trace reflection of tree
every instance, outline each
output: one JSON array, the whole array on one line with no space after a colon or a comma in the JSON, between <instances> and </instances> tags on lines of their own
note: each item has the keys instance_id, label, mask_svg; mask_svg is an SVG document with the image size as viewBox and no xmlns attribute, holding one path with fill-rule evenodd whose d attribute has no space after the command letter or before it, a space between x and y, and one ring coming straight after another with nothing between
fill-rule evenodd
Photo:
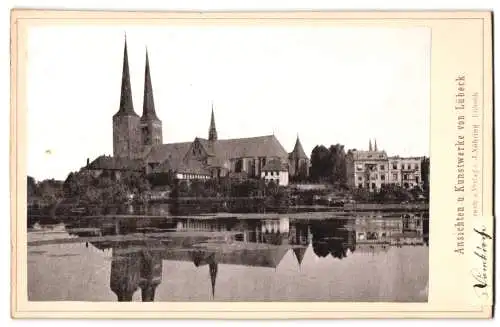
<instances>
[{"instance_id":1,"label":"reflection of tree","mask_svg":"<svg viewBox=\"0 0 500 327\"><path fill-rule=\"evenodd\" d=\"M349 249L353 252L355 245L354 233L344 228L346 221L344 220L332 220L330 221L325 221L313 223L311 227L311 231L313 235L313 250L318 257L325 257L330 254L333 258L344 259L347 255L347 250Z\"/></svg>"}]
</instances>

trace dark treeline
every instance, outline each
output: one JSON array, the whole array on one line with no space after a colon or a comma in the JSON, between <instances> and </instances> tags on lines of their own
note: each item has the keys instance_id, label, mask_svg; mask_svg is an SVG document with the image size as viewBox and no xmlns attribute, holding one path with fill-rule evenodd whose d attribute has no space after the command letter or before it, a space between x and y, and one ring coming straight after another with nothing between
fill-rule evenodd
<instances>
[{"instance_id":1,"label":"dark treeline","mask_svg":"<svg viewBox=\"0 0 500 327\"><path fill-rule=\"evenodd\" d=\"M331 183L338 188L344 189L347 188L346 154L344 147L344 145L337 144L335 145L331 145L328 149L323 145L318 145L313 148L311 155L310 182L322 182Z\"/></svg>"}]
</instances>

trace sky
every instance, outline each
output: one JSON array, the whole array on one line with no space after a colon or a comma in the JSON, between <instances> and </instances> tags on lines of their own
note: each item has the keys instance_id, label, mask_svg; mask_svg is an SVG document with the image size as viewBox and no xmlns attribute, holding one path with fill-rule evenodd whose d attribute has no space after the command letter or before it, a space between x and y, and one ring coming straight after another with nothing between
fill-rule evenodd
<instances>
[{"instance_id":1,"label":"sky","mask_svg":"<svg viewBox=\"0 0 500 327\"><path fill-rule=\"evenodd\" d=\"M423 27L411 28L318 26L214 25L205 26L171 25L75 25L39 26L31 28L28 35L27 89L28 115L28 174L38 180L49 178L64 179L70 172L79 170L86 162L104 154L112 155L112 117L119 108L124 39L126 33L134 106L137 113L142 114L146 47L149 55L156 111L163 124L163 143L191 141L197 136L207 138L211 107L213 102L219 139L257 136L274 134L288 152L292 151L298 134L308 156L315 145L345 144L346 149L367 149L369 139L376 139L378 146L390 155L420 156L429 154L430 72L430 29Z\"/></svg>"}]
</instances>

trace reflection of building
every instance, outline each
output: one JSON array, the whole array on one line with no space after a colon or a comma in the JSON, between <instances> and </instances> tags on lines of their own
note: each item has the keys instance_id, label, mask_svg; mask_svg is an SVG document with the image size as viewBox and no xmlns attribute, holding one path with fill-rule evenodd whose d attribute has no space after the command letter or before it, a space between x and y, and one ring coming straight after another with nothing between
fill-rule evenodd
<instances>
[{"instance_id":1,"label":"reflection of building","mask_svg":"<svg viewBox=\"0 0 500 327\"><path fill-rule=\"evenodd\" d=\"M292 153L287 153L276 137L272 135L232 139L219 139L216 127L213 107L207 138L196 137L193 141L174 143L163 143L162 122L156 114L148 53L146 53L143 110L142 116L137 115L134 109L133 102L128 61L127 44L125 40L120 102L119 110L113 117L113 158L104 160L108 166L107 161L120 158L140 161L142 168L146 173L155 172L159 173L170 172L178 179L204 179L232 175L260 178L264 168L271 161L279 161L279 185L286 185L288 181L288 165L292 166L292 174L299 172L307 172L307 160L299 141ZM90 165L97 170L101 169L98 164L101 160ZM126 170L126 165L110 165Z\"/></svg>"},{"instance_id":2,"label":"reflection of building","mask_svg":"<svg viewBox=\"0 0 500 327\"><path fill-rule=\"evenodd\" d=\"M378 150L376 142L373 148L370 139L368 151L354 150L349 150L346 156L348 185L352 188L363 188L372 191L379 190L384 185L395 185L407 188L412 188L416 186L422 186L421 171L421 163L424 157L388 157L385 151Z\"/></svg>"},{"instance_id":3,"label":"reflection of building","mask_svg":"<svg viewBox=\"0 0 500 327\"><path fill-rule=\"evenodd\" d=\"M424 230L424 218L422 214L414 213L410 214L403 214L399 217L381 217L357 218L351 228L356 234L356 241L357 245L369 249L373 245L386 245L423 244Z\"/></svg>"},{"instance_id":4,"label":"reflection of building","mask_svg":"<svg viewBox=\"0 0 500 327\"><path fill-rule=\"evenodd\" d=\"M95 236L99 240L91 243L99 249L111 249L112 253L110 287L120 301L131 301L135 293L140 289L142 301L154 301L156 291L162 280L163 260L191 262L198 269L207 269L207 278L210 278L212 299L216 297L216 279L222 265L234 265L276 269L286 255L295 257L298 267L302 266L306 256L315 255L320 258L344 259L353 255L367 253L373 254L382 251L387 251L389 247L408 244L421 245L425 231L424 216L404 214L400 217L362 217L355 219L334 219L315 221L296 220L283 217L279 219L181 219L117 219L83 220L74 228L73 233L82 237Z\"/></svg>"}]
</instances>

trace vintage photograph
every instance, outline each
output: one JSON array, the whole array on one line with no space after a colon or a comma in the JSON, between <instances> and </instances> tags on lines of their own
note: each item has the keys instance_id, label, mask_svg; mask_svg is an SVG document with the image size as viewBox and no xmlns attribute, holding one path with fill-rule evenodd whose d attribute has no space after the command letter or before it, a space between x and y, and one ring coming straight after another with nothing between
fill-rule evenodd
<instances>
[{"instance_id":1,"label":"vintage photograph","mask_svg":"<svg viewBox=\"0 0 500 327\"><path fill-rule=\"evenodd\" d=\"M366 302L428 302L429 266L429 195L430 29L423 27L377 27L222 25L204 26L160 25L95 25L33 28L28 35L27 48L27 285L28 301L299 301Z\"/></svg>"}]
</instances>

